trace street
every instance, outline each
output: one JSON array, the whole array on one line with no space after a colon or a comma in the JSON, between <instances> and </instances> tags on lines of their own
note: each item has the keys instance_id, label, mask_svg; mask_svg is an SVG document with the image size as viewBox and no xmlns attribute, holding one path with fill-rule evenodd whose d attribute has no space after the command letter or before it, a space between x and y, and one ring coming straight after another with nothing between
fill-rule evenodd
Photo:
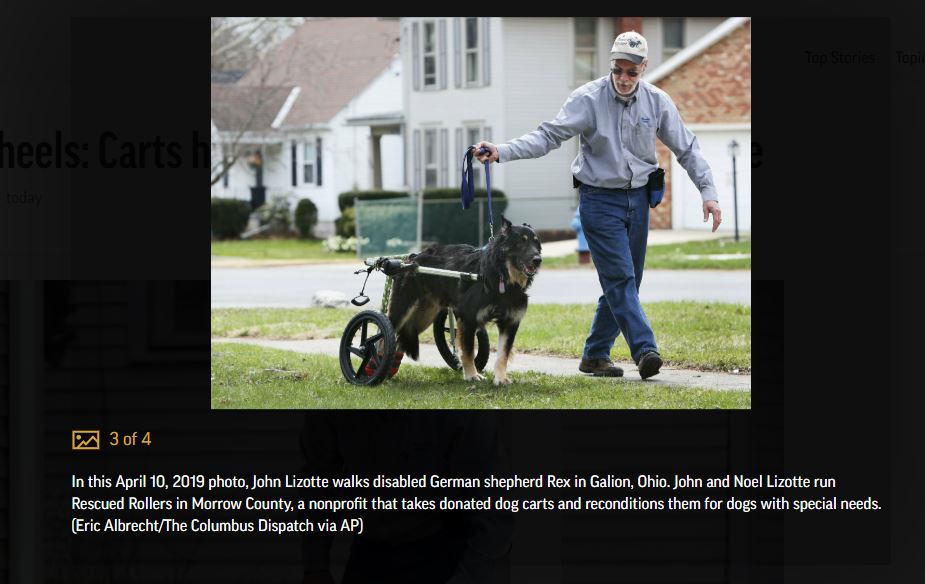
<instances>
[{"instance_id":1,"label":"street","mask_svg":"<svg viewBox=\"0 0 925 584\"><path fill-rule=\"evenodd\" d=\"M358 294L367 274L354 275L353 271L363 266L357 261L357 265L345 264L238 269L216 268L211 269L211 307L309 307L314 293L320 290L341 291L351 299ZM693 270L647 270L645 274L640 294L642 302L691 300L751 304L751 271ZM557 304L574 303L585 304L596 303L601 292L596 271L578 269L574 270L541 270L529 292L531 302ZM377 272L370 275L365 293L372 298L367 307L379 309L386 276Z\"/></svg>"}]
</instances>

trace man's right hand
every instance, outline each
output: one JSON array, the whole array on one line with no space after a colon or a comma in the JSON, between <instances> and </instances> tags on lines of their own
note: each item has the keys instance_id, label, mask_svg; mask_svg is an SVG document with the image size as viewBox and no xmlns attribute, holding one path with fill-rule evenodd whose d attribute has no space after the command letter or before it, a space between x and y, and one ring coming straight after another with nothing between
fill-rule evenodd
<instances>
[{"instance_id":1,"label":"man's right hand","mask_svg":"<svg viewBox=\"0 0 925 584\"><path fill-rule=\"evenodd\" d=\"M487 160L491 162L499 162L499 153L497 147L492 143L486 141L482 141L475 145L476 147L476 158L483 163ZM484 147L486 148L491 152L488 154L479 154L479 150Z\"/></svg>"}]
</instances>

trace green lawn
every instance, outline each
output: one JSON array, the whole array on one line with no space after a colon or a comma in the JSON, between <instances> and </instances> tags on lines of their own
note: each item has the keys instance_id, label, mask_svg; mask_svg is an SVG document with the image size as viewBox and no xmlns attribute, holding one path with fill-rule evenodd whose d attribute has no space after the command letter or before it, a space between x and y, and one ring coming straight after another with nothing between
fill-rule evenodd
<instances>
[{"instance_id":1,"label":"green lawn","mask_svg":"<svg viewBox=\"0 0 925 584\"><path fill-rule=\"evenodd\" d=\"M332 261L355 260L357 256L352 252L329 252L324 249L321 240L275 239L257 240L239 241L235 240L211 242L211 255L216 256L221 256L261 260L267 259Z\"/></svg>"},{"instance_id":2,"label":"green lawn","mask_svg":"<svg viewBox=\"0 0 925 584\"><path fill-rule=\"evenodd\" d=\"M248 345L212 343L212 388L211 403L213 408L272 409L330 408L335 409L435 409L440 408L505 409L747 409L751 407L750 391L721 391L660 385L618 378L557 377L529 372L518 372L515 383L500 389L487 382L465 382L458 373L446 368L403 366L395 378L375 387L352 386L344 380L335 357L303 354Z\"/></svg>"},{"instance_id":3,"label":"green lawn","mask_svg":"<svg viewBox=\"0 0 925 584\"><path fill-rule=\"evenodd\" d=\"M737 244L732 237L702 241L697 241L673 244L653 245L648 247L645 265L646 269L705 269L746 270L751 269L751 243L749 238L741 238ZM568 256L544 258L542 269L593 269L592 264L578 264L577 253ZM689 258L684 256L730 255L728 254L749 254L748 258L727 259L723 260L706 258Z\"/></svg>"},{"instance_id":4,"label":"green lawn","mask_svg":"<svg viewBox=\"0 0 925 584\"><path fill-rule=\"evenodd\" d=\"M351 308L338 309L322 308L228 308L211 310L211 333L213 337L256 337L270 339L286 339L299 340L333 338L341 336L348 321L359 310Z\"/></svg>"},{"instance_id":5,"label":"green lawn","mask_svg":"<svg viewBox=\"0 0 925 584\"><path fill-rule=\"evenodd\" d=\"M737 369L742 372L751 370L751 307L732 304L693 302L658 302L643 304L655 332L663 358L670 366L707 370L730 371ZM282 339L338 338L356 309L307 308L303 309L212 309L212 337L254 337ZM537 305L530 306L514 343L517 351L579 358L596 308L591 305ZM614 349L614 359L630 361L629 350L621 336ZM493 324L488 326L492 347L497 345L497 331ZM423 343L432 340L432 335L428 332L421 336Z\"/></svg>"},{"instance_id":6,"label":"green lawn","mask_svg":"<svg viewBox=\"0 0 925 584\"><path fill-rule=\"evenodd\" d=\"M720 260L705 258L692 259L684 256L727 254L751 254L751 239L745 238L736 244L731 237L712 240L649 246L647 252L646 269L751 269L751 258ZM211 241L211 255L216 256L242 258L254 260L304 260L308 262L347 261L356 260L356 255L351 252L330 253L324 250L321 241L313 240L278 239L274 240ZM577 263L577 253L559 257L544 258L543 269L593 269L590 264L581 265Z\"/></svg>"}]
</instances>

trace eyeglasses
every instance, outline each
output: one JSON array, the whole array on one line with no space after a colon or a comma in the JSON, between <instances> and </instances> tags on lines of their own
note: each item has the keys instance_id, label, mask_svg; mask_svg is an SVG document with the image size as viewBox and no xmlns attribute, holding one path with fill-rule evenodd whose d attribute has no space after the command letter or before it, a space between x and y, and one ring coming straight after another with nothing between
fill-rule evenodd
<instances>
[{"instance_id":1,"label":"eyeglasses","mask_svg":"<svg viewBox=\"0 0 925 584\"><path fill-rule=\"evenodd\" d=\"M611 72L619 78L624 72L628 76L632 78L636 77L640 74L638 70L634 70L624 71L618 68L611 68Z\"/></svg>"}]
</instances>

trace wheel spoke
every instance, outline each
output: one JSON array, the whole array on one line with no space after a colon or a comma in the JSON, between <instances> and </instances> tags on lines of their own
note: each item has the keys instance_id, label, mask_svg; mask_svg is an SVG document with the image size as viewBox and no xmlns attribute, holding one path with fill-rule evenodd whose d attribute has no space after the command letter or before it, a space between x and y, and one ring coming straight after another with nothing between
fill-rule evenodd
<instances>
[{"instance_id":1,"label":"wheel spoke","mask_svg":"<svg viewBox=\"0 0 925 584\"><path fill-rule=\"evenodd\" d=\"M367 339L364 344L368 351L374 352L375 348L374 345L383 338L383 334L381 332Z\"/></svg>"},{"instance_id":2,"label":"wheel spoke","mask_svg":"<svg viewBox=\"0 0 925 584\"><path fill-rule=\"evenodd\" d=\"M365 344L367 335L367 329L368 321L363 321L362 325L361 340L361 344Z\"/></svg>"},{"instance_id":3,"label":"wheel spoke","mask_svg":"<svg viewBox=\"0 0 925 584\"><path fill-rule=\"evenodd\" d=\"M354 374L358 378L362 372L365 376L364 370L373 355L371 353L364 356L360 364Z\"/></svg>"},{"instance_id":4,"label":"wheel spoke","mask_svg":"<svg viewBox=\"0 0 925 584\"><path fill-rule=\"evenodd\" d=\"M368 353L364 347L358 347L352 346L349 348L349 352L363 359Z\"/></svg>"}]
</instances>

